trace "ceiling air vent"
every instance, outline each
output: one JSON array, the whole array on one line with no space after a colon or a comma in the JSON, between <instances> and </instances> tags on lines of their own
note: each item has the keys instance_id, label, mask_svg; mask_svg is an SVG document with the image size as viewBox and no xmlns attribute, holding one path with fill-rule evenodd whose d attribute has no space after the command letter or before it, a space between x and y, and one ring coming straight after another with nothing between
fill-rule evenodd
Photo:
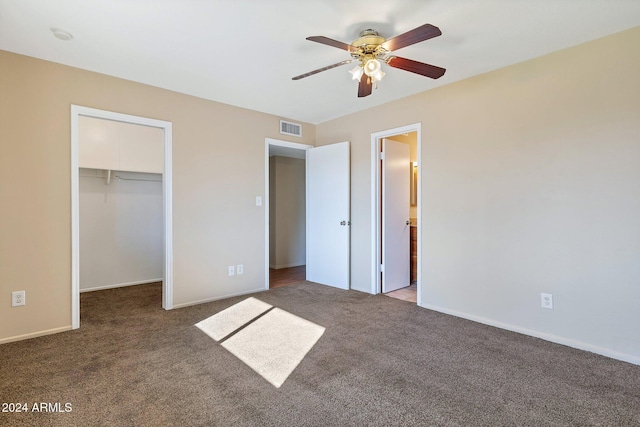
<instances>
[{"instance_id":1,"label":"ceiling air vent","mask_svg":"<svg viewBox=\"0 0 640 427\"><path fill-rule=\"evenodd\" d=\"M294 136L301 137L302 131L302 127L300 124L289 122L282 120L280 120L280 133L282 134Z\"/></svg>"}]
</instances>

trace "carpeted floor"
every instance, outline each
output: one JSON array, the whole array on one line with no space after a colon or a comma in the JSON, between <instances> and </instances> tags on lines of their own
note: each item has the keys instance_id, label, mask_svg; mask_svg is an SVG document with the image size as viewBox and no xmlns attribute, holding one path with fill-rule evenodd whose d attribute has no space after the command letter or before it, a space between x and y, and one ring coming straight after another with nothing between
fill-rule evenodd
<instances>
[{"instance_id":1,"label":"carpeted floor","mask_svg":"<svg viewBox=\"0 0 640 427\"><path fill-rule=\"evenodd\" d=\"M248 297L241 297L170 311L161 309L161 287L157 284L86 293L81 296L82 327L78 330L0 346L0 403L27 403L29 413L0 412L0 425L77 426L462 426L640 426L640 367L536 339L426 310L406 301L306 283L302 283L252 295L260 300L326 328L324 334L279 389L273 386L199 329L194 324ZM32 413L34 403L51 403L48 409L60 408L61 412Z\"/></svg>"}]
</instances>

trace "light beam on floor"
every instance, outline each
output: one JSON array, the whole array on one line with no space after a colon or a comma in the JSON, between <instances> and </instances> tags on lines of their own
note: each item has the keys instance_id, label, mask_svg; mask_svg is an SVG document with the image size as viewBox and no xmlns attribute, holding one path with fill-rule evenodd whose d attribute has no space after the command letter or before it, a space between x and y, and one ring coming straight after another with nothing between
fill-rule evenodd
<instances>
[{"instance_id":1,"label":"light beam on floor","mask_svg":"<svg viewBox=\"0 0 640 427\"><path fill-rule=\"evenodd\" d=\"M270 383L278 388L282 385L324 333L325 328L281 309L276 308L255 298L251 297L200 322L195 325L216 341L221 341L221 345Z\"/></svg>"}]
</instances>

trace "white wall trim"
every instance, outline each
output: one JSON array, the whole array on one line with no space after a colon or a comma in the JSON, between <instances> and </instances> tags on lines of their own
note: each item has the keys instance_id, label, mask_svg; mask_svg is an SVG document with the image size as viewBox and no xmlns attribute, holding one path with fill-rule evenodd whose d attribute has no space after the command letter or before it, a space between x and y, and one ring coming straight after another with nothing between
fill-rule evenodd
<instances>
[{"instance_id":1,"label":"white wall trim","mask_svg":"<svg viewBox=\"0 0 640 427\"><path fill-rule=\"evenodd\" d=\"M269 255L270 250L269 239L269 185L270 181L269 176L269 149L270 145L297 149L305 151L313 147L312 145L290 142L269 138L265 138L265 189L263 203L265 215L265 285L264 290L269 290L269 268L270 264Z\"/></svg>"},{"instance_id":2,"label":"white wall trim","mask_svg":"<svg viewBox=\"0 0 640 427\"><path fill-rule=\"evenodd\" d=\"M270 138L265 138L265 142L267 146L267 151L268 149L268 145L272 145L277 146L302 150L305 151L313 147L313 145L292 142L279 140ZM268 150L266 154L268 155Z\"/></svg>"},{"instance_id":3,"label":"white wall trim","mask_svg":"<svg viewBox=\"0 0 640 427\"><path fill-rule=\"evenodd\" d=\"M371 264L372 273L371 288L371 294L376 294L380 293L380 265L379 261L381 252L380 223L380 174L378 166L378 154L380 150L380 143L381 139L401 134L413 132L417 132L418 183L417 200L417 243L418 251L417 286L417 305L421 307L422 281L422 247L421 242L422 228L421 199L422 187L420 184L422 177L422 166L421 155L422 139L421 132L422 124L420 122L391 129L377 132L371 134L371 231L372 241Z\"/></svg>"},{"instance_id":4,"label":"white wall trim","mask_svg":"<svg viewBox=\"0 0 640 427\"><path fill-rule=\"evenodd\" d=\"M90 292L95 291L109 289L139 285L152 283L159 282L163 280L162 278L157 278L155 279L150 279L138 281L106 285L100 286L80 289L80 293Z\"/></svg>"},{"instance_id":5,"label":"white wall trim","mask_svg":"<svg viewBox=\"0 0 640 427\"><path fill-rule=\"evenodd\" d=\"M64 327L56 328L42 331L10 337L5 337L7 338L0 339L0 345L11 342L21 341L24 340L44 336L54 334L71 330L73 328L70 326L66 326Z\"/></svg>"},{"instance_id":6,"label":"white wall trim","mask_svg":"<svg viewBox=\"0 0 640 427\"><path fill-rule=\"evenodd\" d=\"M79 283L79 255L80 251L79 236L79 174L78 151L78 116L85 116L154 127L163 129L164 139L163 203L164 217L164 259L163 266L164 270L162 304L165 309L173 309L173 254L172 211L172 122L136 116L75 105L71 105L71 226L72 255L71 290L71 307L72 329L80 328Z\"/></svg>"},{"instance_id":7,"label":"white wall trim","mask_svg":"<svg viewBox=\"0 0 640 427\"><path fill-rule=\"evenodd\" d=\"M239 296L254 294L265 290L262 288L258 288L256 289L250 290L237 293L228 294L223 296L219 296L217 297L205 299L184 303L174 305L174 308L181 308L217 301Z\"/></svg>"},{"instance_id":8,"label":"white wall trim","mask_svg":"<svg viewBox=\"0 0 640 427\"><path fill-rule=\"evenodd\" d=\"M594 353L618 360L638 365L640 365L640 356L625 353L617 352L613 350L571 339L530 329L524 328L510 324L497 321L487 318L428 304L423 304L422 307L428 309L479 323L522 334L578 349Z\"/></svg>"},{"instance_id":9,"label":"white wall trim","mask_svg":"<svg viewBox=\"0 0 640 427\"><path fill-rule=\"evenodd\" d=\"M291 264L287 264L275 265L270 265L269 268L274 269L280 269L296 267L306 265L303 263L295 263Z\"/></svg>"}]
</instances>

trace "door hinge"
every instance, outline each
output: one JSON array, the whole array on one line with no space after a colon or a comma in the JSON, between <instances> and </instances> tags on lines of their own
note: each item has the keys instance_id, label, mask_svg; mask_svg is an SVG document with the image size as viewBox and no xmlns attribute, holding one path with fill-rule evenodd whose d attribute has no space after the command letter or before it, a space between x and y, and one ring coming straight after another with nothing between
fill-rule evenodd
<instances>
[{"instance_id":1,"label":"door hinge","mask_svg":"<svg viewBox=\"0 0 640 427\"><path fill-rule=\"evenodd\" d=\"M380 160L384 160L384 152L380 152Z\"/></svg>"},{"instance_id":2,"label":"door hinge","mask_svg":"<svg viewBox=\"0 0 640 427\"><path fill-rule=\"evenodd\" d=\"M380 272L384 272L384 265L382 264L380 264Z\"/></svg>"}]
</instances>

